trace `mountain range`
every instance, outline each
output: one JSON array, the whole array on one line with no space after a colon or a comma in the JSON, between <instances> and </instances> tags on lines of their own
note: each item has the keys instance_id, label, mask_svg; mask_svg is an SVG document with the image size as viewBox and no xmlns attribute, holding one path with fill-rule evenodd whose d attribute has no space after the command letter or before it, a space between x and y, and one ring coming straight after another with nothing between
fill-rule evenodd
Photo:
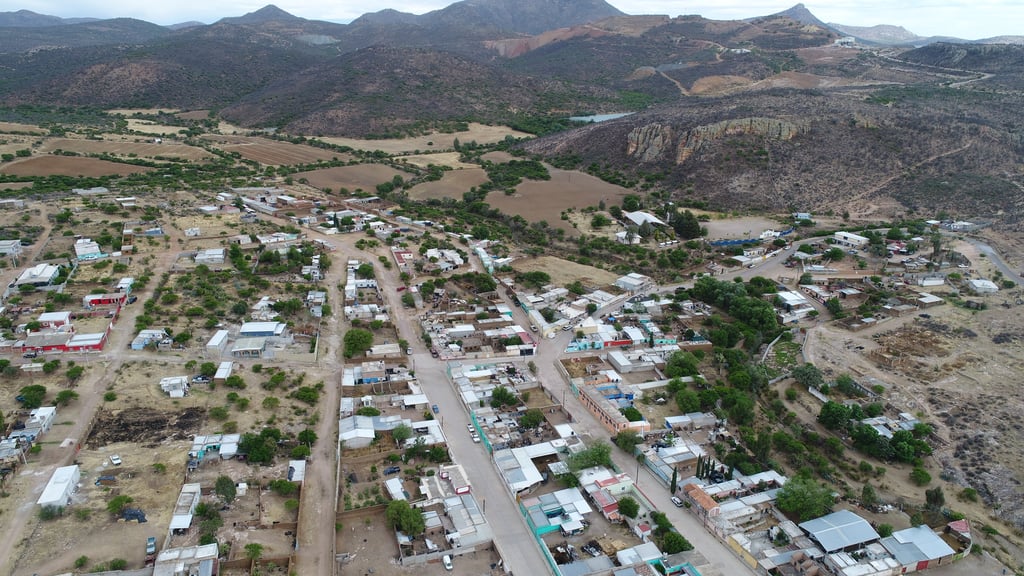
<instances>
[{"instance_id":1,"label":"mountain range","mask_svg":"<svg viewBox=\"0 0 1024 576\"><path fill-rule=\"evenodd\" d=\"M893 205L909 211L945 203L952 213L993 214L1024 229L1024 187L1019 166L1024 165L1024 139L1017 112L1024 106L1024 45L935 42L920 47L876 46L870 42L904 42L917 37L898 27L853 28L821 22L801 4L777 14L736 21L709 20L698 16L628 16L601 0L466 0L420 16L385 9L343 24L299 18L273 6L208 25L189 23L168 27L131 19L59 21L22 12L1 14L0 120L19 105L205 110L245 128L272 128L296 134L380 137L422 133L457 122L501 123L546 136L523 147L562 166L668 185L682 202L708 202L720 208L817 208L845 203L871 213ZM635 111L635 115L566 131L569 115ZM843 37L860 38L853 48ZM844 195L858 190L856 202ZM951 186L967 195L949 194Z\"/></svg>"}]
</instances>

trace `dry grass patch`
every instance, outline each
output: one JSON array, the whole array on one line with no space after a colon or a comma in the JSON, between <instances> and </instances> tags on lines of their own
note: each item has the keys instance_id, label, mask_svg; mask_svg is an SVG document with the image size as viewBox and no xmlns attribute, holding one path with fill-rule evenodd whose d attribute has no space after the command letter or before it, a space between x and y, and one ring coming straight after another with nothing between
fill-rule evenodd
<instances>
[{"instance_id":1,"label":"dry grass patch","mask_svg":"<svg viewBox=\"0 0 1024 576\"><path fill-rule=\"evenodd\" d=\"M544 256L536 258L531 258L513 261L512 267L519 272L542 271L550 275L552 284L563 286L578 280L586 284L601 286L611 285L619 276L611 272L588 266L551 256Z\"/></svg>"},{"instance_id":2,"label":"dry grass patch","mask_svg":"<svg viewBox=\"0 0 1024 576\"><path fill-rule=\"evenodd\" d=\"M470 168L470 169L446 171L441 180L419 184L412 188L409 194L412 199L417 200L439 199L444 197L460 200L465 192L469 191L471 187L482 185L488 181L488 176L482 168Z\"/></svg>"}]
</instances>

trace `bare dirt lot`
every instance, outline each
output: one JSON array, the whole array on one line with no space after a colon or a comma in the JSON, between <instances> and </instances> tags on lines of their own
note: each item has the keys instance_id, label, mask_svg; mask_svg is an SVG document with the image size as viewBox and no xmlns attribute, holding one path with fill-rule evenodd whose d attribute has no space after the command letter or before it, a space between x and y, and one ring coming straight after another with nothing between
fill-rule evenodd
<instances>
[{"instance_id":1,"label":"bare dirt lot","mask_svg":"<svg viewBox=\"0 0 1024 576\"><path fill-rule=\"evenodd\" d=\"M39 149L40 152L50 153L56 150L68 151L83 154L109 154L122 156L135 155L139 157L150 158L158 156L179 158L196 161L213 157L210 153L200 148L172 142L158 144L151 142L138 142L126 140L96 140L58 138L46 140Z\"/></svg>"},{"instance_id":2,"label":"bare dirt lot","mask_svg":"<svg viewBox=\"0 0 1024 576\"><path fill-rule=\"evenodd\" d=\"M212 135L205 135L204 139L212 142L222 149L228 152L237 152L244 158L268 165L285 165L309 163L321 160L348 160L349 156L335 151L298 144L294 144L255 137Z\"/></svg>"},{"instance_id":3,"label":"bare dirt lot","mask_svg":"<svg viewBox=\"0 0 1024 576\"><path fill-rule=\"evenodd\" d=\"M112 162L93 158L46 156L39 156L9 163L0 169L0 173L22 176L48 176L52 175L85 176L124 175L152 171L154 168Z\"/></svg>"},{"instance_id":4,"label":"bare dirt lot","mask_svg":"<svg viewBox=\"0 0 1024 576\"><path fill-rule=\"evenodd\" d=\"M182 442L160 442L143 448L134 442L128 441L96 449L84 448L77 457L81 467L81 487L63 517L49 521L33 520L14 574L56 573L71 569L75 560L83 555L88 557L86 570L118 558L126 560L129 568L141 568L144 560L145 541L148 536L156 536L161 543L168 528L176 495L180 488L185 461L182 457L189 446ZM130 506L144 510L147 523L117 521L106 509L107 502L116 495L126 495L134 499ZM109 455L120 454L125 463L117 468L110 463ZM99 476L114 476L109 486L94 485ZM159 462L167 468L160 473L151 466Z\"/></svg>"},{"instance_id":5,"label":"bare dirt lot","mask_svg":"<svg viewBox=\"0 0 1024 576\"><path fill-rule=\"evenodd\" d=\"M461 199L463 194L474 186L478 186L488 181L487 173L482 168L471 168L465 169L448 171L442 176L441 180L419 184L410 190L410 197L417 200L448 198Z\"/></svg>"},{"instance_id":6,"label":"bare dirt lot","mask_svg":"<svg viewBox=\"0 0 1024 576\"><path fill-rule=\"evenodd\" d=\"M611 205L620 203L622 198L628 194L629 190L603 181L593 176L575 171L567 171L548 167L552 179L545 181L526 180L517 187L514 195L508 196L500 192L491 192L484 201L507 214L520 215L532 222L545 220L553 226L561 225L560 214L568 208L581 208L598 205L602 200ZM572 231L571 227L566 231Z\"/></svg>"},{"instance_id":7,"label":"bare dirt lot","mask_svg":"<svg viewBox=\"0 0 1024 576\"><path fill-rule=\"evenodd\" d=\"M470 122L468 131L446 134L438 133L412 138L383 140L370 140L328 137L321 139L327 142L360 150L379 150L393 154L407 153L417 151L443 150L453 148L455 138L464 143L475 141L479 144L487 144L501 141L507 136L518 138L529 137L529 134L519 132L503 126L490 126Z\"/></svg>"},{"instance_id":8,"label":"bare dirt lot","mask_svg":"<svg viewBox=\"0 0 1024 576\"><path fill-rule=\"evenodd\" d=\"M536 271L542 271L550 274L552 284L560 286L579 280L586 284L601 286L611 285L619 276L611 272L584 265L579 264L551 256L544 256L536 258L528 258L514 261L512 265L514 269L521 272Z\"/></svg>"},{"instance_id":9,"label":"bare dirt lot","mask_svg":"<svg viewBox=\"0 0 1024 576\"><path fill-rule=\"evenodd\" d=\"M842 373L876 378L887 386L884 398L894 411L910 412L932 425L942 441L928 463L936 480L940 471L947 480L946 494L955 494L970 485L989 501L998 503L997 515L1012 525L1021 526L1024 521L1024 500L1018 486L1024 479L1024 465L1018 456L1024 448L1024 430L1017 417L1022 409L1016 383L1024 365L1023 317L1012 303L1009 310L999 307L1000 298L988 297L990 309L976 312L948 305L927 309L928 319L914 316L895 319L855 334L832 325L813 331L809 338L810 361L834 376ZM874 361L869 355L878 349L889 354L890 362ZM915 498L921 489L906 485L904 495ZM901 483L894 477L887 477L895 491Z\"/></svg>"},{"instance_id":10,"label":"bare dirt lot","mask_svg":"<svg viewBox=\"0 0 1024 576\"><path fill-rule=\"evenodd\" d=\"M788 227L769 218L752 216L739 218L715 219L702 223L702 226L708 228L708 240L725 239L735 239L756 238L765 230L772 229L779 231Z\"/></svg>"},{"instance_id":11,"label":"bare dirt lot","mask_svg":"<svg viewBox=\"0 0 1024 576\"><path fill-rule=\"evenodd\" d=\"M387 166L379 164L367 164L362 165L338 167L299 173L294 174L295 179L306 178L310 185L320 188L331 188L336 191L343 187L351 191L363 190L372 192L377 185L390 180L396 175L408 176L406 174Z\"/></svg>"}]
</instances>

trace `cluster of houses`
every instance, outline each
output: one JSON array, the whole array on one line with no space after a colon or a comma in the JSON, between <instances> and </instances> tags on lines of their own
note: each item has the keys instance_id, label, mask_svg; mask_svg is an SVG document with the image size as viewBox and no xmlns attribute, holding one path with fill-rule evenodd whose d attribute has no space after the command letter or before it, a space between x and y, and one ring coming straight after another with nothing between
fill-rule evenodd
<instances>
[{"instance_id":1,"label":"cluster of houses","mask_svg":"<svg viewBox=\"0 0 1024 576\"><path fill-rule=\"evenodd\" d=\"M421 327L431 338L433 349L444 358L489 358L534 356L537 345L530 332L514 322L512 311L507 305L499 304L484 307L467 304L456 310L426 312L421 318Z\"/></svg>"},{"instance_id":2,"label":"cluster of houses","mask_svg":"<svg viewBox=\"0 0 1024 576\"><path fill-rule=\"evenodd\" d=\"M0 340L0 350L35 354L46 353L79 352L94 352L103 350L115 321L121 309L129 300L133 278L124 278L119 281L111 293L85 295L82 301L82 309L74 312L65 310L41 313L33 322L20 325L15 332L21 337L12 340ZM87 318L99 316L111 319L103 332L78 332L74 323L75 319ZM41 369L41 365L27 364L22 367L26 371ZM57 268L50 265L43 264L25 271L30 272L44 267Z\"/></svg>"}]
</instances>

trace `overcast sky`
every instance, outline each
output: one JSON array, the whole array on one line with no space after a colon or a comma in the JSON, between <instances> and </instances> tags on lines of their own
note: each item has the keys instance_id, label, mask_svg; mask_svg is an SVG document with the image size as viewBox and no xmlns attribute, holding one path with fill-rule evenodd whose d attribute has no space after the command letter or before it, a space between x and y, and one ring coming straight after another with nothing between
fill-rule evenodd
<instances>
[{"instance_id":1,"label":"overcast sky","mask_svg":"<svg viewBox=\"0 0 1024 576\"><path fill-rule=\"evenodd\" d=\"M814 0L803 2L821 21L860 26L883 24L900 25L921 36L942 35L970 39L1024 34L1024 0ZM141 2L133 0L0 0L0 11L26 10L64 17L132 17L164 25L194 20L209 24L224 16L239 16L256 10L267 4L270 0L175 0L160 2ZM696 14L715 19L738 19L771 14L792 7L798 0L701 0L694 2L659 0L612 0L611 4L629 14ZM275 5L297 16L309 19L347 22L364 13L389 8L419 14L447 6L452 0L371 0L362 2L311 0L275 0Z\"/></svg>"}]
</instances>

